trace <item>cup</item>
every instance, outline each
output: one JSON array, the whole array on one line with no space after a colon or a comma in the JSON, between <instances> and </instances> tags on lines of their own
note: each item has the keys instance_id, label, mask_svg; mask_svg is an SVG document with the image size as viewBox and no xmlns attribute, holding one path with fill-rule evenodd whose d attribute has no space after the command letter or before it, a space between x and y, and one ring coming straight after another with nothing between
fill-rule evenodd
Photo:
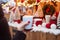
<instances>
[{"instance_id":1,"label":"cup","mask_svg":"<svg viewBox=\"0 0 60 40\"><path fill-rule=\"evenodd\" d=\"M23 16L23 22L29 21L29 25L26 26L25 29L28 30L32 28L33 18L33 16Z\"/></svg>"}]
</instances>

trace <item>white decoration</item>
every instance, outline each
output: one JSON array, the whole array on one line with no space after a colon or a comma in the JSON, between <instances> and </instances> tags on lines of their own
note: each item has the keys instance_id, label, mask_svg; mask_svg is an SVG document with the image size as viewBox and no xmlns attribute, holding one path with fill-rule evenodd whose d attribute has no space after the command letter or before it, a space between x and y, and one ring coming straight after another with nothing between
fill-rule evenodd
<instances>
[{"instance_id":1,"label":"white decoration","mask_svg":"<svg viewBox=\"0 0 60 40\"><path fill-rule=\"evenodd\" d=\"M36 24L33 24L33 27L36 27Z\"/></svg>"},{"instance_id":2,"label":"white decoration","mask_svg":"<svg viewBox=\"0 0 60 40\"><path fill-rule=\"evenodd\" d=\"M42 27L46 28L46 23L44 23L46 22L42 23Z\"/></svg>"},{"instance_id":3,"label":"white decoration","mask_svg":"<svg viewBox=\"0 0 60 40\"><path fill-rule=\"evenodd\" d=\"M51 29L56 29L57 26L55 24L51 24Z\"/></svg>"},{"instance_id":4,"label":"white decoration","mask_svg":"<svg viewBox=\"0 0 60 40\"><path fill-rule=\"evenodd\" d=\"M41 27L41 25L38 25L38 27Z\"/></svg>"},{"instance_id":5,"label":"white decoration","mask_svg":"<svg viewBox=\"0 0 60 40\"><path fill-rule=\"evenodd\" d=\"M56 20L56 15L55 17L54 15L50 18L54 20L55 18Z\"/></svg>"},{"instance_id":6,"label":"white decoration","mask_svg":"<svg viewBox=\"0 0 60 40\"><path fill-rule=\"evenodd\" d=\"M51 33L55 35L59 35L60 34L60 30L58 29L49 29L42 27L32 27L34 28L30 31L34 32L32 31L37 32L37 31L41 32L39 31L46 33Z\"/></svg>"},{"instance_id":7,"label":"white decoration","mask_svg":"<svg viewBox=\"0 0 60 40\"><path fill-rule=\"evenodd\" d=\"M52 16L48 15L45 15L46 23L49 23L50 21L50 17Z\"/></svg>"}]
</instances>

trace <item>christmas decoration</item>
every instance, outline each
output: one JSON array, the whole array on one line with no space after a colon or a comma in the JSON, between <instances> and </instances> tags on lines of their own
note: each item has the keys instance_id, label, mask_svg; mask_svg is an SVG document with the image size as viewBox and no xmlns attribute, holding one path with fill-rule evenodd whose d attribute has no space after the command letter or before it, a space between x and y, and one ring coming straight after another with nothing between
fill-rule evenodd
<instances>
[{"instance_id":1,"label":"christmas decoration","mask_svg":"<svg viewBox=\"0 0 60 40\"><path fill-rule=\"evenodd\" d=\"M44 16L45 15L53 15L55 11L55 9L53 5L47 4L45 5L44 5L42 9L43 9Z\"/></svg>"},{"instance_id":2,"label":"christmas decoration","mask_svg":"<svg viewBox=\"0 0 60 40\"><path fill-rule=\"evenodd\" d=\"M43 32L47 34L48 33L53 34L49 36L55 35L56 36L57 34L59 37L60 31L59 29L55 29L54 27L54 29L50 29L41 27L33 27L31 31L32 32ZM54 37L54 36L53 36L53 37Z\"/></svg>"},{"instance_id":3,"label":"christmas decoration","mask_svg":"<svg viewBox=\"0 0 60 40\"><path fill-rule=\"evenodd\" d=\"M33 20L33 24L37 25L35 26L42 25L42 19L38 18L34 18Z\"/></svg>"},{"instance_id":4,"label":"christmas decoration","mask_svg":"<svg viewBox=\"0 0 60 40\"><path fill-rule=\"evenodd\" d=\"M25 0L21 0L21 3L25 2L23 1Z\"/></svg>"},{"instance_id":5,"label":"christmas decoration","mask_svg":"<svg viewBox=\"0 0 60 40\"><path fill-rule=\"evenodd\" d=\"M50 23L48 23L47 25L46 23L46 28L49 28L50 30Z\"/></svg>"},{"instance_id":6,"label":"christmas decoration","mask_svg":"<svg viewBox=\"0 0 60 40\"><path fill-rule=\"evenodd\" d=\"M38 3L42 0L37 0L37 4Z\"/></svg>"},{"instance_id":7,"label":"christmas decoration","mask_svg":"<svg viewBox=\"0 0 60 40\"><path fill-rule=\"evenodd\" d=\"M42 24L42 21L38 21L35 23L37 27L39 25Z\"/></svg>"},{"instance_id":8,"label":"christmas decoration","mask_svg":"<svg viewBox=\"0 0 60 40\"><path fill-rule=\"evenodd\" d=\"M57 28L56 24L51 24L50 28L51 26L51 29L56 29Z\"/></svg>"},{"instance_id":9,"label":"christmas decoration","mask_svg":"<svg viewBox=\"0 0 60 40\"><path fill-rule=\"evenodd\" d=\"M28 0L28 2L27 0L28 4L32 4L36 2L36 0Z\"/></svg>"},{"instance_id":10,"label":"christmas decoration","mask_svg":"<svg viewBox=\"0 0 60 40\"><path fill-rule=\"evenodd\" d=\"M50 20L50 24L57 24L57 20L55 16L53 15Z\"/></svg>"},{"instance_id":11,"label":"christmas decoration","mask_svg":"<svg viewBox=\"0 0 60 40\"><path fill-rule=\"evenodd\" d=\"M42 23L42 27L46 28L46 23L44 23L46 22Z\"/></svg>"},{"instance_id":12,"label":"christmas decoration","mask_svg":"<svg viewBox=\"0 0 60 40\"><path fill-rule=\"evenodd\" d=\"M57 19L57 26L60 27L60 11Z\"/></svg>"},{"instance_id":13,"label":"christmas decoration","mask_svg":"<svg viewBox=\"0 0 60 40\"><path fill-rule=\"evenodd\" d=\"M55 12L56 19L58 16L59 12Z\"/></svg>"}]
</instances>

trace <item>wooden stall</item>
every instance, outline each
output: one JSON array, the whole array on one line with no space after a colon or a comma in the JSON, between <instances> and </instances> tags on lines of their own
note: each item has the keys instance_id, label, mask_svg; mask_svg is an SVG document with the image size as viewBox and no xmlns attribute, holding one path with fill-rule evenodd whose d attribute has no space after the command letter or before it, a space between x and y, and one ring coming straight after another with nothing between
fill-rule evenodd
<instances>
[{"instance_id":1,"label":"wooden stall","mask_svg":"<svg viewBox=\"0 0 60 40\"><path fill-rule=\"evenodd\" d=\"M60 40L60 34L56 35L55 35L51 33L39 32L35 32L25 31L26 33L26 40ZM11 37L13 38L13 35L15 35L15 32L12 30L16 30L16 29L10 26Z\"/></svg>"},{"instance_id":2,"label":"wooden stall","mask_svg":"<svg viewBox=\"0 0 60 40\"><path fill-rule=\"evenodd\" d=\"M60 34L58 35L50 34L50 33L38 32L32 32L28 31L27 33L26 31L26 37L27 35L26 40L60 40ZM58 5L55 7L56 11L60 11L60 2L55 3ZM13 38L14 32L13 31L13 27L10 27L10 30L12 38ZM9 21L10 14L4 14L7 20ZM40 4L43 8L44 3L42 3L44 2L40 3ZM52 5L53 5L53 3L49 2L48 3Z\"/></svg>"},{"instance_id":3,"label":"wooden stall","mask_svg":"<svg viewBox=\"0 0 60 40\"><path fill-rule=\"evenodd\" d=\"M58 35L50 34L50 33L38 32L28 32L26 34L27 36L26 40L60 40L60 34Z\"/></svg>"}]
</instances>

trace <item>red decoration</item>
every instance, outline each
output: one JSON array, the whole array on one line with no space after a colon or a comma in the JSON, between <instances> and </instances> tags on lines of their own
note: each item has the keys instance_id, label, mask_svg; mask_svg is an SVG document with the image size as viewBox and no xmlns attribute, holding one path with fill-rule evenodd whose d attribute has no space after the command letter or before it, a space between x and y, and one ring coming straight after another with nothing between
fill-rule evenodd
<instances>
[{"instance_id":1,"label":"red decoration","mask_svg":"<svg viewBox=\"0 0 60 40\"><path fill-rule=\"evenodd\" d=\"M53 20L50 20L50 24L57 24L57 19Z\"/></svg>"},{"instance_id":2,"label":"red decoration","mask_svg":"<svg viewBox=\"0 0 60 40\"><path fill-rule=\"evenodd\" d=\"M42 21L43 17L34 17L33 19L33 23L31 23L37 25L35 26L42 25ZM32 26L33 26L33 25L32 24Z\"/></svg>"},{"instance_id":3,"label":"red decoration","mask_svg":"<svg viewBox=\"0 0 60 40\"><path fill-rule=\"evenodd\" d=\"M50 28L50 23L48 23L47 25L46 23L46 28Z\"/></svg>"},{"instance_id":4,"label":"red decoration","mask_svg":"<svg viewBox=\"0 0 60 40\"><path fill-rule=\"evenodd\" d=\"M30 21L27 22L30 23Z\"/></svg>"},{"instance_id":5,"label":"red decoration","mask_svg":"<svg viewBox=\"0 0 60 40\"><path fill-rule=\"evenodd\" d=\"M18 20L14 20L14 22L20 23L22 21Z\"/></svg>"},{"instance_id":6,"label":"red decoration","mask_svg":"<svg viewBox=\"0 0 60 40\"><path fill-rule=\"evenodd\" d=\"M59 12L55 12L55 16L58 17Z\"/></svg>"},{"instance_id":7,"label":"red decoration","mask_svg":"<svg viewBox=\"0 0 60 40\"><path fill-rule=\"evenodd\" d=\"M43 9L44 16L45 15L53 15L55 11L55 7L53 5L47 4L45 5L44 5L42 9Z\"/></svg>"},{"instance_id":8,"label":"red decoration","mask_svg":"<svg viewBox=\"0 0 60 40\"><path fill-rule=\"evenodd\" d=\"M49 6L46 10L46 14L47 13L50 11L50 7Z\"/></svg>"},{"instance_id":9,"label":"red decoration","mask_svg":"<svg viewBox=\"0 0 60 40\"><path fill-rule=\"evenodd\" d=\"M16 0L13 1L16 2Z\"/></svg>"},{"instance_id":10,"label":"red decoration","mask_svg":"<svg viewBox=\"0 0 60 40\"><path fill-rule=\"evenodd\" d=\"M37 0L37 3L41 1L39 0Z\"/></svg>"},{"instance_id":11,"label":"red decoration","mask_svg":"<svg viewBox=\"0 0 60 40\"><path fill-rule=\"evenodd\" d=\"M20 0L14 0L16 3L17 1L20 2Z\"/></svg>"},{"instance_id":12,"label":"red decoration","mask_svg":"<svg viewBox=\"0 0 60 40\"><path fill-rule=\"evenodd\" d=\"M43 17L40 17L40 19L43 19Z\"/></svg>"},{"instance_id":13,"label":"red decoration","mask_svg":"<svg viewBox=\"0 0 60 40\"><path fill-rule=\"evenodd\" d=\"M37 26L42 24L42 21L36 21L35 25L36 23L36 27Z\"/></svg>"},{"instance_id":14,"label":"red decoration","mask_svg":"<svg viewBox=\"0 0 60 40\"><path fill-rule=\"evenodd\" d=\"M21 1L22 4L24 2L24 0L18 0L19 3ZM17 0L13 0L16 2L17 2Z\"/></svg>"},{"instance_id":15,"label":"red decoration","mask_svg":"<svg viewBox=\"0 0 60 40\"><path fill-rule=\"evenodd\" d=\"M21 0L21 3L25 2L23 1L25 0Z\"/></svg>"}]
</instances>

